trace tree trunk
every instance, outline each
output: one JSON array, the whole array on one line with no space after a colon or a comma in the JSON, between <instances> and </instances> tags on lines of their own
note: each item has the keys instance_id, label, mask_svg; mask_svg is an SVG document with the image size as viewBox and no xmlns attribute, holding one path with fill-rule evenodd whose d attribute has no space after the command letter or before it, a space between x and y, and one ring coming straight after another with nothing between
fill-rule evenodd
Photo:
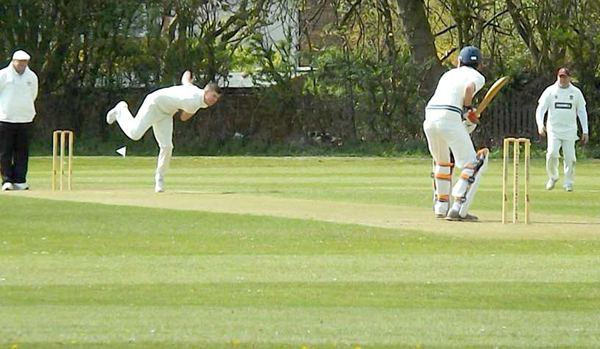
<instances>
[{"instance_id":1,"label":"tree trunk","mask_svg":"<svg viewBox=\"0 0 600 349\"><path fill-rule=\"evenodd\" d=\"M398 0L398 3L406 37L411 50L412 59L418 69L424 69L423 80L420 90L424 94L431 95L436 87L438 80L444 70L437 55L434 38L425 11L423 0Z\"/></svg>"}]
</instances>

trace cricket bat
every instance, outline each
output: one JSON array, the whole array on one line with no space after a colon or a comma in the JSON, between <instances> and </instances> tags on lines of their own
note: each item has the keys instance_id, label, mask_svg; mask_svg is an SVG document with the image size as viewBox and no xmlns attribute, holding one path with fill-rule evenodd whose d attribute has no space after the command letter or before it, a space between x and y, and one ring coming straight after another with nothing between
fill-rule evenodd
<instances>
[{"instance_id":1,"label":"cricket bat","mask_svg":"<svg viewBox=\"0 0 600 349\"><path fill-rule=\"evenodd\" d=\"M509 76L504 76L496 81L490 88L480 103L477 108L476 115L479 119L481 114L487 107L492 100L506 83L507 83L510 78Z\"/></svg>"}]
</instances>

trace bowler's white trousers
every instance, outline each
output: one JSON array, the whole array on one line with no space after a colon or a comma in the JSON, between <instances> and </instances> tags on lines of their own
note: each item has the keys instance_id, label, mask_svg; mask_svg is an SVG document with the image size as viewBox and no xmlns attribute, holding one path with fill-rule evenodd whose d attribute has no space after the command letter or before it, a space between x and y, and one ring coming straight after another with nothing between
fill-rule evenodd
<instances>
[{"instance_id":1,"label":"bowler's white trousers","mask_svg":"<svg viewBox=\"0 0 600 349\"><path fill-rule=\"evenodd\" d=\"M563 187L572 187L574 183L574 172L576 160L575 144L576 140L569 140L559 139L548 133L548 142L546 158L546 168L549 178L556 181L559 177L558 170L560 151L562 147L564 168L564 174Z\"/></svg>"},{"instance_id":2,"label":"bowler's white trousers","mask_svg":"<svg viewBox=\"0 0 600 349\"><path fill-rule=\"evenodd\" d=\"M162 112L154 103L154 98L147 96L134 118L128 108L120 108L116 118L119 125L125 134L133 140L140 140L150 127L152 127L155 138L160 148L157 165L156 174L164 175L168 170L172 155L173 147L172 136L173 138L173 116Z\"/></svg>"}]
</instances>

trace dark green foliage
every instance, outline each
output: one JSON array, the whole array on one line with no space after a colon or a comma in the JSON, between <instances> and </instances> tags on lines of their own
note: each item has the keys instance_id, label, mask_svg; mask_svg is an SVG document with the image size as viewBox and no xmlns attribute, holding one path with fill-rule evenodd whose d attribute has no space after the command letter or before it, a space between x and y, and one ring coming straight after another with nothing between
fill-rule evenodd
<instances>
[{"instance_id":1,"label":"dark green foliage","mask_svg":"<svg viewBox=\"0 0 600 349\"><path fill-rule=\"evenodd\" d=\"M190 68L200 86L215 78L226 85L230 71L249 71L253 80L265 82L268 86L251 90L230 90L215 109L200 112L188 124L176 124L178 149L185 153L280 153L282 148L321 153L320 148L351 153L362 150L362 143L380 143L382 148L391 149L424 141L421 127L425 104L432 92L431 77L439 74L439 66L450 68L454 65L456 50L464 44L480 45L484 56L484 72L490 84L502 75L512 75L510 101L500 95L497 104L504 103L502 118L513 120L515 113L533 108L544 87L554 82L555 68L565 65L571 66L577 86L582 89L588 102L592 148L585 153L597 157L599 142L597 122L600 58L597 54L600 5L595 1L562 0L557 3L550 1L511 0L427 1L425 11L431 26L411 28L399 3L391 0L369 1L248 0L244 1L189 0L185 1L134 0L78 1L9 0L0 2L0 61L8 63L13 50L23 48L32 55L31 67L40 76L40 96L37 103L38 117L36 124L37 153L48 153L50 132L58 127L75 129L80 153L103 153L117 142L126 142L119 131L104 125L104 113L121 99L128 101L133 112L138 108L144 95L160 87L177 84L183 71ZM505 134L516 133L535 138L535 129L492 130L485 125L485 132L475 136L477 143L494 146ZM155 153L152 137L138 145L140 153ZM268 28L276 28L284 35L282 40L272 41ZM432 55L428 45L433 45L438 55ZM421 35L423 30L431 30L433 35ZM298 72L298 66L312 67ZM433 36L434 42L422 41Z\"/></svg>"}]
</instances>

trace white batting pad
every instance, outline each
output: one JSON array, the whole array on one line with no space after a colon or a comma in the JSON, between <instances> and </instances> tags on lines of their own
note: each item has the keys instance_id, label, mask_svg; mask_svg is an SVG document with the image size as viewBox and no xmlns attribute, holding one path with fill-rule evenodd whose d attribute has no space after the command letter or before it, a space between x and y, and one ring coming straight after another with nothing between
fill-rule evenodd
<instances>
[{"instance_id":1,"label":"white batting pad","mask_svg":"<svg viewBox=\"0 0 600 349\"><path fill-rule=\"evenodd\" d=\"M477 152L476 161L464 169L461 174L461 177L454 187L452 193L455 200L452 209L458 211L461 217L465 217L467 214L472 203L481 179L481 178L487 167L489 150L485 148Z\"/></svg>"},{"instance_id":2,"label":"white batting pad","mask_svg":"<svg viewBox=\"0 0 600 349\"><path fill-rule=\"evenodd\" d=\"M434 213L442 215L446 215L448 211L450 203L450 196L452 185L452 173L454 164L450 163L442 163L438 164L435 164L433 176L434 186Z\"/></svg>"}]
</instances>

